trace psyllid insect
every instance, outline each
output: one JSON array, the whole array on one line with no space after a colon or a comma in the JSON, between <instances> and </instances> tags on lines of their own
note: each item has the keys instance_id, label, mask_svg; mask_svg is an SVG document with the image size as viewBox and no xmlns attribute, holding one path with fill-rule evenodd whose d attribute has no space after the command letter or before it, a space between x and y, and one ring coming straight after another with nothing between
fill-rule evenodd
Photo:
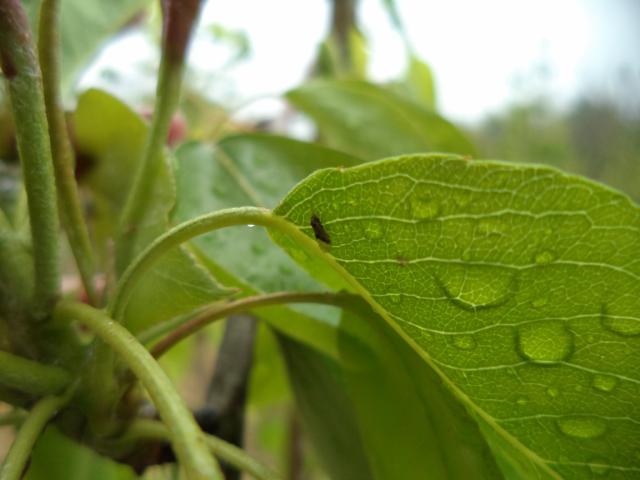
<instances>
[{"instance_id":1,"label":"psyllid insect","mask_svg":"<svg viewBox=\"0 0 640 480\"><path fill-rule=\"evenodd\" d=\"M314 213L311 217L310 224L313 229L316 239L326 244L331 244L331 240L329 235L322 224L318 216Z\"/></svg>"}]
</instances>

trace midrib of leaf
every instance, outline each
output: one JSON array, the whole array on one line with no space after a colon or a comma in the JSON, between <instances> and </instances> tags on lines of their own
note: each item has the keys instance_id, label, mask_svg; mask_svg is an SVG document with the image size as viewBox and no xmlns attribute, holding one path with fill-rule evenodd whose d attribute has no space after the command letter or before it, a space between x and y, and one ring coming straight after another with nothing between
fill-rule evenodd
<instances>
[{"instance_id":1,"label":"midrib of leaf","mask_svg":"<svg viewBox=\"0 0 640 480\"><path fill-rule=\"evenodd\" d=\"M457 387L456 383L446 375L442 367L447 365L442 362L434 358L422 347L406 332L394 321L398 318L386 310L367 289L344 268L340 263L349 263L349 259L338 259L324 252L323 260L327 263L345 279L353 288L357 292L363 296L374 308L377 312L381 314L398 334L414 348L417 352L442 379L445 383L456 395L464 404L468 405L471 410L496 433L504 439L512 446L516 448L524 457L534 464L542 471L553 478L562 478L560 474L552 469L550 465L556 464L564 466L578 465L583 466L600 467L605 466L609 467L613 470L626 471L637 471L636 467L627 467L620 465L603 465L602 462L575 462L567 461L547 460L526 446L516 437L506 430L499 424L500 418L494 416L490 414L477 404L474 401L471 396L467 395L461 388ZM587 208L588 211L568 210L563 212L555 210L548 213L551 215L558 213L561 215L585 215L592 224L586 232L576 238L571 238L572 242L578 244L582 241L588 241L585 237L591 232L591 228L607 230L614 229L622 234L627 231L637 234L637 229L630 225L624 225L624 221L616 217L617 222L623 225L613 225L609 222L600 220L601 225L593 225L598 222L589 218L590 213L595 213L596 209L600 209L613 206L623 206L624 202L620 203L621 198L613 198L607 203L598 203L593 201L594 210ZM318 186L311 188L306 181L293 190L280 207L275 212L285 217L296 209L296 207L308 202L310 198L322 191L326 193L331 191L335 183L325 186L322 175L329 171L318 172L313 176L315 181L323 186L318 191ZM636 280L638 276L628 269L627 267L636 263L635 261L622 263L616 255L616 259L612 257L611 262L613 263L618 259L618 265L596 261L595 262L569 261L558 260L554 262L556 265L561 264L570 265L576 267L583 267L588 266L600 269L604 268L618 273L622 273ZM638 383L638 381L625 375L621 375L608 372L603 372L587 367L565 362L561 362L560 364L568 367L581 369L593 373L606 373L608 375ZM576 177L564 176L565 180L580 182L577 185L567 184L568 189L574 188L591 189L591 185ZM298 227L308 235L314 237L309 226L305 224L308 220L302 219L299 214L297 218ZM551 172L544 177L544 170L537 177L530 179L533 181L539 181L544 178L558 176L557 172ZM335 188L336 191L359 184L351 179L351 181L341 184L338 182L339 187ZM514 166L508 168L513 171L513 175L522 174L527 168L531 169L531 167L520 167ZM458 263L466 265L473 265L473 262L462 262L458 260L441 258L441 262L454 263ZM504 267L521 267L521 266L500 262L493 262L488 265ZM482 166L496 168L500 167L504 168L506 164L482 162ZM614 191L598 186L596 193L606 195L613 193ZM366 177L368 179L361 182L378 182L382 180L379 176L372 175L372 178ZM514 325L497 323L484 328L509 327ZM514 189L495 189L496 192L514 194ZM398 260L383 259L379 260L377 259L370 262L393 262L397 264ZM351 171L372 168L373 164L368 165L351 169ZM628 212L623 210L621 214L626 221L631 221ZM481 187L478 191L485 194L493 190ZM330 227L333 221L329 218L325 222L324 227ZM504 364L499 366L487 367L488 369L501 368L505 368ZM430 175L426 174L420 177L421 183L424 178L430 178ZM454 183L446 183L446 188L455 187ZM504 211L492 212L488 216L504 213ZM473 189L468 185L459 185L468 190ZM468 368L469 371L476 370L480 370L484 367L478 368ZM371 260L356 260L354 261L366 263ZM487 262L475 262L479 265L487 265ZM482 214L478 218L487 218L487 215ZM319 209L324 204L316 202ZM336 221L341 221L346 219L346 217L341 217ZM565 417L572 413L566 413L563 415L557 417ZM560 202L567 201L561 195ZM590 418L599 416L589 413ZM297 193L303 198L298 201ZM573 319L573 317L566 317L562 320ZM327 198L333 197L323 197L322 201L327 201ZM599 211L598 218L602 218L602 214ZM387 217L377 217L387 220L390 219ZM629 245L623 244L628 251ZM534 265L528 265L523 268L529 268ZM339 246L349 245L349 243L344 243ZM467 333L465 332L447 332L450 333ZM376 217L364 216L368 219ZM628 257L628 255L623 257L625 261ZM512 248L517 249L517 244ZM434 333L446 333L437 331ZM276 240L279 235L275 234ZM629 206L632 204L627 200ZM595 317L595 314L588 316ZM524 365L530 362L523 362ZM547 206L547 202L542 205ZM589 192L591 195L595 192ZM357 217L348 217L352 219ZM289 221L295 221L290 218ZM428 179L425 183L429 183ZM523 213L519 211L516 213ZM545 320L549 318L544 317ZM612 419L615 417L608 417Z\"/></svg>"}]
</instances>

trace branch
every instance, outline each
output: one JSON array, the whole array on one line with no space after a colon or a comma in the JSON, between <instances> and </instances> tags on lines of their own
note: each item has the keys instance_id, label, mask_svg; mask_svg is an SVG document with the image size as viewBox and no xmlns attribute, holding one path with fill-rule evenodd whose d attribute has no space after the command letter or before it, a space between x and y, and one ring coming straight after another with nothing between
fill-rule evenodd
<instances>
[{"instance_id":1,"label":"branch","mask_svg":"<svg viewBox=\"0 0 640 480\"><path fill-rule=\"evenodd\" d=\"M22 164L25 187L27 192L35 270L34 309L37 317L43 317L50 312L59 294L60 282L60 258L58 234L58 220L55 185L50 145L40 73L34 49L28 21L20 0L0 0L0 64L8 83L8 89L16 127L18 148Z\"/></svg>"},{"instance_id":2,"label":"branch","mask_svg":"<svg viewBox=\"0 0 640 480\"><path fill-rule=\"evenodd\" d=\"M135 374L148 392L162 420L166 423L174 450L189 479L198 480L221 479L222 475L216 462L209 454L204 444L203 434L166 374L145 348L136 340L128 330L116 323L103 312L84 304L62 301L56 307L54 314L57 319L69 321L75 319L84 324L96 334L99 339L112 348Z\"/></svg>"},{"instance_id":3,"label":"branch","mask_svg":"<svg viewBox=\"0 0 640 480\"><path fill-rule=\"evenodd\" d=\"M50 135L52 156L58 195L60 213L83 284L91 303L96 306L98 300L94 283L95 264L93 252L82 210L74 172L75 159L69 138L65 119L60 90L60 35L59 30L60 0L44 0L41 5L38 46L39 57L43 78L45 105Z\"/></svg>"},{"instance_id":4,"label":"branch","mask_svg":"<svg viewBox=\"0 0 640 480\"><path fill-rule=\"evenodd\" d=\"M348 294L317 292L278 292L243 298L223 305L216 305L205 310L176 328L152 347L151 353L156 359L185 338L219 319L225 318L232 314L249 311L256 308L289 303L318 303L346 307L353 296ZM140 342L148 341L167 328L164 323L141 333Z\"/></svg>"}]
</instances>

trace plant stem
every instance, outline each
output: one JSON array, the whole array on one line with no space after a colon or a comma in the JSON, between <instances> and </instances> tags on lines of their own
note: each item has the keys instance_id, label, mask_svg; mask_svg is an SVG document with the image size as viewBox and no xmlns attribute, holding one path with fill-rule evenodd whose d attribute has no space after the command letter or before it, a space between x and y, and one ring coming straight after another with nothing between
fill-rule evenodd
<instances>
[{"instance_id":1,"label":"plant stem","mask_svg":"<svg viewBox=\"0 0 640 480\"><path fill-rule=\"evenodd\" d=\"M186 53L192 28L197 18L201 2L197 0L163 0L163 35L162 54L156 91L156 103L142 159L139 165L120 220L118 249L116 253L116 269L119 274L125 269L135 253L135 242L129 241L125 238L134 233L138 224L143 220L152 196L154 182L164 161L163 152L172 118L179 102Z\"/></svg>"},{"instance_id":2,"label":"plant stem","mask_svg":"<svg viewBox=\"0 0 640 480\"><path fill-rule=\"evenodd\" d=\"M205 445L204 435L199 428L190 412L185 405L166 374L145 348L138 342L128 330L116 323L103 312L84 304L62 301L56 306L55 313L56 318L70 320L76 319L83 323L116 352L134 373L146 389L162 419L166 423L174 450L189 479L200 480L222 478L218 465L209 454Z\"/></svg>"},{"instance_id":3,"label":"plant stem","mask_svg":"<svg viewBox=\"0 0 640 480\"><path fill-rule=\"evenodd\" d=\"M205 440L208 447L213 454L220 459L247 473L258 480L279 480L280 477L241 449L232 444L212 435L206 435ZM165 440L170 437L167 427L160 422L152 420L137 420L132 424L123 440L127 442L142 439L152 439Z\"/></svg>"},{"instance_id":4,"label":"plant stem","mask_svg":"<svg viewBox=\"0 0 640 480\"><path fill-rule=\"evenodd\" d=\"M8 352L0 351L0 384L4 387L23 392L37 396L57 394L65 388L71 380L71 375L65 370L59 367L46 365L14 355Z\"/></svg>"},{"instance_id":5,"label":"plant stem","mask_svg":"<svg viewBox=\"0 0 640 480\"><path fill-rule=\"evenodd\" d=\"M59 396L51 396L41 399L33 408L29 413L21 427L7 455L0 471L0 480L19 480L23 477L31 452L36 441L48 423L57 413L60 409L66 405L71 398L75 390L75 384L68 388L66 392Z\"/></svg>"},{"instance_id":6,"label":"plant stem","mask_svg":"<svg viewBox=\"0 0 640 480\"><path fill-rule=\"evenodd\" d=\"M40 12L38 47L40 65L43 77L44 95L51 142L51 149L59 202L59 210L84 287L91 304L96 305L98 300L94 283L95 266L93 252L86 223L84 218L74 173L74 156L68 134L60 90L60 35L59 30L60 0L43 0Z\"/></svg>"},{"instance_id":7,"label":"plant stem","mask_svg":"<svg viewBox=\"0 0 640 480\"><path fill-rule=\"evenodd\" d=\"M176 328L156 344L150 351L155 358L159 358L164 353L183 339L205 327L216 320L227 317L233 314L267 306L290 303L316 303L340 306L345 306L352 297L348 294L316 292L276 292L244 298L222 305L216 305L205 310ZM153 338L167 330L168 325L160 324L155 328L142 333L147 337ZM140 338L143 343L146 339Z\"/></svg>"},{"instance_id":8,"label":"plant stem","mask_svg":"<svg viewBox=\"0 0 640 480\"><path fill-rule=\"evenodd\" d=\"M36 318L42 318L50 312L59 294L60 282L60 257L58 235L58 221L55 186L50 146L40 72L35 53L28 21L20 0L0 0L0 64L8 83L8 89L16 127L17 142L23 169L23 174L28 200L35 271L34 312Z\"/></svg>"},{"instance_id":9,"label":"plant stem","mask_svg":"<svg viewBox=\"0 0 640 480\"><path fill-rule=\"evenodd\" d=\"M317 256L321 251L316 241L312 239L299 230L297 226L274 214L268 209L256 207L240 207L222 210L201 216L178 225L159 237L153 242L134 260L121 277L116 287L116 291L110 305L109 311L116 321L121 320L129 298L137 282L148 269L167 251L199 235L221 228L237 225L260 225L278 230L294 239L296 243Z\"/></svg>"}]
</instances>

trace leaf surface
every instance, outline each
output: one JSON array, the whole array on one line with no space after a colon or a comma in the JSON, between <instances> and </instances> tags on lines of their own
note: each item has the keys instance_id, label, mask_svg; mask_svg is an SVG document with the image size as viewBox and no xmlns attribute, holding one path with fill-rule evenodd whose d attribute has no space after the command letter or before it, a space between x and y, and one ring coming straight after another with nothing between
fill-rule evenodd
<instances>
[{"instance_id":1,"label":"leaf surface","mask_svg":"<svg viewBox=\"0 0 640 480\"><path fill-rule=\"evenodd\" d=\"M147 127L140 117L115 98L99 90L90 90L81 96L74 117L74 127L80 158L90 166L85 181L92 193L95 233L104 261L112 262L113 247L109 246L115 235L115 229L144 146ZM228 294L182 247L172 250L149 272L135 289L125 312L125 322L132 331L137 331L155 323L192 310L198 306L209 303ZM137 226L132 240L135 244L134 252L139 252L156 237L168 229L168 216L175 200L175 189L170 167L166 162L157 177L153 179L153 198L143 224Z\"/></svg>"},{"instance_id":2,"label":"leaf surface","mask_svg":"<svg viewBox=\"0 0 640 480\"><path fill-rule=\"evenodd\" d=\"M348 169L328 169L317 172L298 185L275 210L313 238L311 215L317 215L332 242L324 255L422 357L480 423L505 472L525 478L588 478L603 472L610 478L628 478L640 475L640 362L640 317L640 210L626 197L603 186L544 167L468 161L453 155L420 155L390 159Z\"/></svg>"},{"instance_id":3,"label":"leaf surface","mask_svg":"<svg viewBox=\"0 0 640 480\"><path fill-rule=\"evenodd\" d=\"M366 160L377 159L388 156L429 151L442 151L467 155L473 155L476 151L466 137L452 124L431 110L424 108L401 96L366 82L351 80L316 80L286 94L288 100L314 120L327 144L333 148L344 151Z\"/></svg>"}]
</instances>

